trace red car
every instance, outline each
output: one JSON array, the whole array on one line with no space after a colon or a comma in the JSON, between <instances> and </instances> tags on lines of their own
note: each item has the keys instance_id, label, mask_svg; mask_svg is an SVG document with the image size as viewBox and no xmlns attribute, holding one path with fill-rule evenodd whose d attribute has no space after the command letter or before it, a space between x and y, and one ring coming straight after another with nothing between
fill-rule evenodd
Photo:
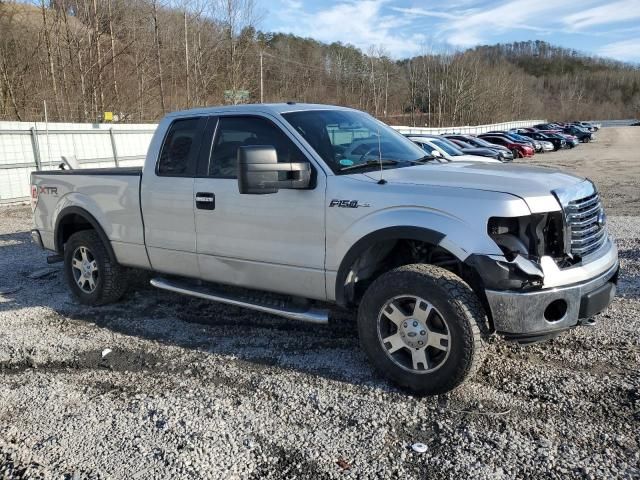
<instances>
[{"instance_id":1,"label":"red car","mask_svg":"<svg viewBox=\"0 0 640 480\"><path fill-rule=\"evenodd\" d=\"M524 144L511 141L509 138L503 136L493 135L481 135L480 138L491 143L504 146L510 150L513 154L514 158L519 158L530 157L534 156L534 149L529 146Z\"/></svg>"}]
</instances>

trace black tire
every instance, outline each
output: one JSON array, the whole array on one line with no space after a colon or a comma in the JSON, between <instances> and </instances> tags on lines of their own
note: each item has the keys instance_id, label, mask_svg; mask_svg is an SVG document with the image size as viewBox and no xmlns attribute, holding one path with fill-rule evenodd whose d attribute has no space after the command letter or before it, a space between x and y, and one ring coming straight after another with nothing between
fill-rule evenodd
<instances>
[{"instance_id":1,"label":"black tire","mask_svg":"<svg viewBox=\"0 0 640 480\"><path fill-rule=\"evenodd\" d=\"M371 363L378 372L399 386L419 395L433 395L448 392L460 385L466 378L473 376L481 365L485 355L485 336L487 332L487 319L479 299L465 282L451 272L436 266L421 264L414 264L397 268L382 275L369 286L363 297L358 310L358 331L361 345ZM440 365L435 371L420 372L404 368L391 358L379 332L380 318L383 318L382 309L389 301L405 295L416 296L428 301L446 321L446 325L450 338L448 353ZM405 349L402 353L412 355L411 348L404 346L398 352Z\"/></svg>"},{"instance_id":2,"label":"black tire","mask_svg":"<svg viewBox=\"0 0 640 480\"><path fill-rule=\"evenodd\" d=\"M68 284L75 298L82 304L94 306L115 302L122 297L127 288L128 278L126 269L110 259L107 249L96 232L92 230L84 230L73 234L65 244L64 257L64 273ZM73 263L74 255L82 248L86 249L98 267L93 279L96 287L91 291L87 291L80 287L74 273Z\"/></svg>"},{"instance_id":3,"label":"black tire","mask_svg":"<svg viewBox=\"0 0 640 480\"><path fill-rule=\"evenodd\" d=\"M519 150L515 149L512 150L513 158L516 159L520 158L520 154Z\"/></svg>"}]
</instances>

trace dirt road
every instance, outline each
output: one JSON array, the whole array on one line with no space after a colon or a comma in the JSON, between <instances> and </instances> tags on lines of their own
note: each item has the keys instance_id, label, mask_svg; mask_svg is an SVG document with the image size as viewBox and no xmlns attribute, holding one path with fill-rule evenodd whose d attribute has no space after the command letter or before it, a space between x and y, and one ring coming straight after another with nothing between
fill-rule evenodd
<instances>
[{"instance_id":1,"label":"dirt road","mask_svg":"<svg viewBox=\"0 0 640 480\"><path fill-rule=\"evenodd\" d=\"M640 127L616 127L602 129L596 133L596 141L588 144L581 144L575 148L551 153L535 155L532 160L518 160L519 163L524 163L548 166L560 168L589 178L595 182L602 193L607 211L609 215L640 215Z\"/></svg>"}]
</instances>

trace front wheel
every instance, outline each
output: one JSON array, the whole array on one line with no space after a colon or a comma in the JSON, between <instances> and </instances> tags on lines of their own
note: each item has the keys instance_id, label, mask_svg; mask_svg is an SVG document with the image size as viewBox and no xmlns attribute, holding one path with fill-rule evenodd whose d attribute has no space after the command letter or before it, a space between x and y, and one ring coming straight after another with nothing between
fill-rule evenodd
<instances>
[{"instance_id":1,"label":"front wheel","mask_svg":"<svg viewBox=\"0 0 640 480\"><path fill-rule=\"evenodd\" d=\"M64 271L67 282L75 298L81 303L87 305L100 305L117 301L121 298L127 287L127 279L126 270L117 263L111 260L106 248L97 233L92 230L85 230L74 233L65 244L64 257Z\"/></svg>"},{"instance_id":2,"label":"front wheel","mask_svg":"<svg viewBox=\"0 0 640 480\"><path fill-rule=\"evenodd\" d=\"M400 386L418 394L434 395L449 392L478 370L484 355L484 340L481 332L486 324L486 317L478 298L467 284L451 272L432 265L415 264L401 267L384 274L374 281L364 294L358 313L358 326L361 345L373 366L384 376Z\"/></svg>"}]
</instances>

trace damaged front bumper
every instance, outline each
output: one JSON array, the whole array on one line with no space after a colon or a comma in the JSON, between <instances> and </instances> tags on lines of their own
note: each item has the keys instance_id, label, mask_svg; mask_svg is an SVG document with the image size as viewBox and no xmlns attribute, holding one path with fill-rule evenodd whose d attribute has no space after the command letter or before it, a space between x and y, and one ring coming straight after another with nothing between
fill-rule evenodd
<instances>
[{"instance_id":1,"label":"damaged front bumper","mask_svg":"<svg viewBox=\"0 0 640 480\"><path fill-rule=\"evenodd\" d=\"M523 342L530 342L540 340L582 323L590 324L587 320L607 308L615 296L619 265L616 246L608 240L595 258L584 265L561 270L554 264L543 262L537 274L535 265L530 261L513 262L499 261L487 256L475 259L476 266L483 262L487 266L491 264L491 268L479 271L483 280L486 298L496 332L506 337Z\"/></svg>"}]
</instances>

